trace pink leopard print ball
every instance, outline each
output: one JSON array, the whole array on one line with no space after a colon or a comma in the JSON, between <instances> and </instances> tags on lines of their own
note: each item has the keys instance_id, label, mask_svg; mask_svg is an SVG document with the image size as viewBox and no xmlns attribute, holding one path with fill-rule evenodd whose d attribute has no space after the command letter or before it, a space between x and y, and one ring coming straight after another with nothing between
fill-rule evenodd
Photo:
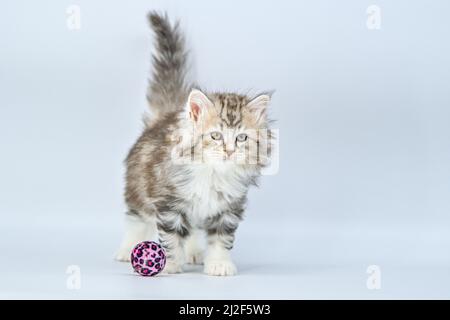
<instances>
[{"instance_id":1,"label":"pink leopard print ball","mask_svg":"<svg viewBox=\"0 0 450 320\"><path fill-rule=\"evenodd\" d=\"M154 276L161 272L165 266L166 262L166 256L165 251L160 244L153 241L144 241L135 246L131 254L131 263L134 270L138 273L143 276Z\"/></svg>"}]
</instances>

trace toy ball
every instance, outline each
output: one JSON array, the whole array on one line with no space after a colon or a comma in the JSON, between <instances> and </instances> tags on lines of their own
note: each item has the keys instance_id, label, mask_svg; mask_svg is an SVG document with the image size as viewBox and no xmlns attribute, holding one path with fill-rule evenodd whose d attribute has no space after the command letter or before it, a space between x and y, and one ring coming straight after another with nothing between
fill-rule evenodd
<instances>
[{"instance_id":1,"label":"toy ball","mask_svg":"<svg viewBox=\"0 0 450 320\"><path fill-rule=\"evenodd\" d=\"M132 251L131 256L131 263L134 270L139 274L143 276L154 276L158 274L162 271L165 266L166 262L166 256L165 251L159 243L152 241L145 241L136 245Z\"/></svg>"}]
</instances>

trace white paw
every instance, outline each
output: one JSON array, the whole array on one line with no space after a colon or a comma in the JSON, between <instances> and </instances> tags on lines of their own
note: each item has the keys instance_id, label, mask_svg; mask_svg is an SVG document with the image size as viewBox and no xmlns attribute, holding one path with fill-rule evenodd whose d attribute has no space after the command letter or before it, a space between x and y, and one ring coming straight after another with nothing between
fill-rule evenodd
<instances>
[{"instance_id":1,"label":"white paw","mask_svg":"<svg viewBox=\"0 0 450 320\"><path fill-rule=\"evenodd\" d=\"M120 248L116 254L115 257L116 261L129 262L131 258L131 250L128 250L128 248Z\"/></svg>"},{"instance_id":2,"label":"white paw","mask_svg":"<svg viewBox=\"0 0 450 320\"><path fill-rule=\"evenodd\" d=\"M191 264L199 264L197 265L203 264L203 258L204 260L203 252L201 251L194 251L190 252L187 252L186 255L186 263Z\"/></svg>"},{"instance_id":3,"label":"white paw","mask_svg":"<svg viewBox=\"0 0 450 320\"><path fill-rule=\"evenodd\" d=\"M168 261L165 266L163 270L162 269L162 274L174 274L183 272L181 264L173 262Z\"/></svg>"},{"instance_id":4,"label":"white paw","mask_svg":"<svg viewBox=\"0 0 450 320\"><path fill-rule=\"evenodd\" d=\"M211 261L205 262L204 272L209 275L216 276L229 276L236 275L237 271L236 267L232 261L228 260L215 260Z\"/></svg>"}]
</instances>

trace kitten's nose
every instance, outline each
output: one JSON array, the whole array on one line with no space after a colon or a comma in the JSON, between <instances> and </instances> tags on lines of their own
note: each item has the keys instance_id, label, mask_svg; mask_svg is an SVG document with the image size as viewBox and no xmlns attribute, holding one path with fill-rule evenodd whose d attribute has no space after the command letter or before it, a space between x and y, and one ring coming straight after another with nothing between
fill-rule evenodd
<instances>
[{"instance_id":1,"label":"kitten's nose","mask_svg":"<svg viewBox=\"0 0 450 320\"><path fill-rule=\"evenodd\" d=\"M226 150L227 156L229 157L233 154L235 150Z\"/></svg>"}]
</instances>

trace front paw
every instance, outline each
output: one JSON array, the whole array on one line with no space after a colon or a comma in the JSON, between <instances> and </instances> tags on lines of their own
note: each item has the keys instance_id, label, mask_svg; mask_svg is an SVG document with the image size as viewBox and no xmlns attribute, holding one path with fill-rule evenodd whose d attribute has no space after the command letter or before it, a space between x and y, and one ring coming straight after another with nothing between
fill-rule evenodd
<instances>
[{"instance_id":1,"label":"front paw","mask_svg":"<svg viewBox=\"0 0 450 320\"><path fill-rule=\"evenodd\" d=\"M179 263L168 261L165 266L163 270L162 269L162 274L173 274L180 273L184 270L182 270L182 265Z\"/></svg>"},{"instance_id":2,"label":"front paw","mask_svg":"<svg viewBox=\"0 0 450 320\"><path fill-rule=\"evenodd\" d=\"M211 261L205 262L204 272L209 275L216 276L232 276L237 274L237 270L236 267L232 261L228 260L215 260Z\"/></svg>"}]
</instances>

